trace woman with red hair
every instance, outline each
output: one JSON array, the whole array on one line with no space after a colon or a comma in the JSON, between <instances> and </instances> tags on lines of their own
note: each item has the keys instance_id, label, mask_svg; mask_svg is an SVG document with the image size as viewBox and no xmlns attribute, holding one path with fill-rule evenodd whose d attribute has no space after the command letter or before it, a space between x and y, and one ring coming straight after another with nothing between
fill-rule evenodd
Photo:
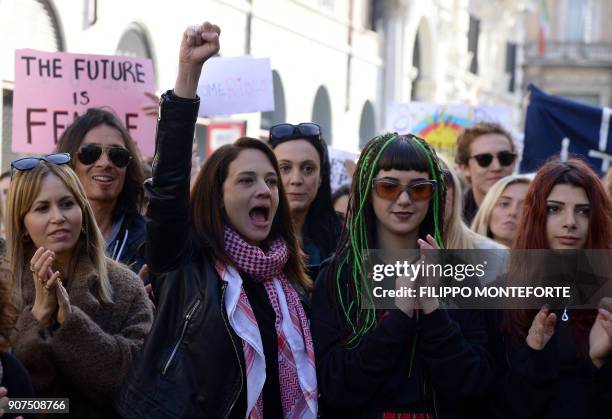
<instances>
[{"instance_id":1,"label":"woman with red hair","mask_svg":"<svg viewBox=\"0 0 612 419\"><path fill-rule=\"evenodd\" d=\"M492 404L492 416L508 418L587 418L610 417L612 378L612 313L602 307L598 310L570 309L566 306L558 311L544 306L539 311L526 309L506 310L502 315L501 330L504 335L500 359L506 372L496 391L501 397ZM582 160L571 159L565 162L553 159L540 168L528 191L518 232L512 247L515 251L511 258L507 285L519 286L532 285L546 273L550 281L551 270L557 272L553 278L568 277L567 267L575 269L579 251L589 249L611 249L610 201L599 178ZM540 263L536 269L529 269L524 262L538 256ZM520 252L532 249L550 249L556 252Z\"/></svg>"}]
</instances>

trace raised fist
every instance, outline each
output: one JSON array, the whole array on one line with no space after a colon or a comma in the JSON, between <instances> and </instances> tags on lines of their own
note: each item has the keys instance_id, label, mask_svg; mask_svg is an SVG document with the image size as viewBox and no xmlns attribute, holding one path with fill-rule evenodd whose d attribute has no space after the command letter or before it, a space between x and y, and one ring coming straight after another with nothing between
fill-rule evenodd
<instances>
[{"instance_id":1,"label":"raised fist","mask_svg":"<svg viewBox=\"0 0 612 419\"><path fill-rule=\"evenodd\" d=\"M220 46L219 40L220 32L220 28L216 25L205 22L201 25L189 26L184 32L180 48L179 61L179 65L195 66L199 66L203 65L205 61L219 52Z\"/></svg>"},{"instance_id":2,"label":"raised fist","mask_svg":"<svg viewBox=\"0 0 612 419\"><path fill-rule=\"evenodd\" d=\"M180 47L178 76L174 88L174 92L177 96L185 98L195 98L198 83L204 62L219 52L220 46L219 42L220 28L206 21L205 23L187 28L184 32Z\"/></svg>"}]
</instances>

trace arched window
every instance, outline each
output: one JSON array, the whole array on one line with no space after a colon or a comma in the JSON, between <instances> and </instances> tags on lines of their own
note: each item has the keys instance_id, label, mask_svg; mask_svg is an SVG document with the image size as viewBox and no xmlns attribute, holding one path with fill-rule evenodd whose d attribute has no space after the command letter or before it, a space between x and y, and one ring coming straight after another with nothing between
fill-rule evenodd
<instances>
[{"instance_id":1,"label":"arched window","mask_svg":"<svg viewBox=\"0 0 612 419\"><path fill-rule=\"evenodd\" d=\"M372 104L369 100L364 103L361 113L360 121L359 138L359 148L362 149L369 140L373 138L376 134L376 125L375 112Z\"/></svg>"},{"instance_id":2,"label":"arched window","mask_svg":"<svg viewBox=\"0 0 612 419\"><path fill-rule=\"evenodd\" d=\"M313 106L311 120L321 126L322 131L322 135L327 144L331 145L333 141L332 134L332 114L330 97L327 90L324 86L320 86L316 93Z\"/></svg>"},{"instance_id":3,"label":"arched window","mask_svg":"<svg viewBox=\"0 0 612 419\"><path fill-rule=\"evenodd\" d=\"M1 0L0 5L0 50L0 61L2 63L5 80L14 81L14 55L16 49L28 48L51 52L64 50L64 44L63 35L58 17L51 3L45 0Z\"/></svg>"},{"instance_id":4,"label":"arched window","mask_svg":"<svg viewBox=\"0 0 612 419\"><path fill-rule=\"evenodd\" d=\"M286 122L286 109L284 89L279 73L274 69L272 72L274 101L275 107L274 111L262 112L260 125L261 129L267 130L274 125L277 124Z\"/></svg>"},{"instance_id":5,"label":"arched window","mask_svg":"<svg viewBox=\"0 0 612 419\"><path fill-rule=\"evenodd\" d=\"M152 60L153 62L154 73L156 74L155 67L155 61L153 51L146 29L138 23L131 23L123 34L116 49L116 55L135 57L148 58Z\"/></svg>"},{"instance_id":6,"label":"arched window","mask_svg":"<svg viewBox=\"0 0 612 419\"><path fill-rule=\"evenodd\" d=\"M410 100L417 100L416 94L417 89L417 85L422 75L421 61L421 42L419 32L416 33L413 50L412 65L415 70L416 68L416 77L412 80L411 96Z\"/></svg>"}]
</instances>

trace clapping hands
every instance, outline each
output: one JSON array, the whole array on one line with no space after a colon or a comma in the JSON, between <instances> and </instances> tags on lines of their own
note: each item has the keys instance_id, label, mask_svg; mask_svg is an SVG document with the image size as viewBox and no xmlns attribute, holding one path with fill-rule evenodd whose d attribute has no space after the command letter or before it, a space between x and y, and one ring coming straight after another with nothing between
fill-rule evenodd
<instances>
[{"instance_id":1,"label":"clapping hands","mask_svg":"<svg viewBox=\"0 0 612 419\"><path fill-rule=\"evenodd\" d=\"M593 363L597 368L601 368L608 358L609 359L612 355L612 312L604 308L599 308L597 317L591 329L589 340L589 354Z\"/></svg>"},{"instance_id":2,"label":"clapping hands","mask_svg":"<svg viewBox=\"0 0 612 419\"><path fill-rule=\"evenodd\" d=\"M68 294L61 281L59 271L53 271L52 266L55 260L55 252L41 247L37 249L30 262L30 270L32 273L35 290L35 299L32 309L32 313L38 322L44 326L48 326L54 318L62 325L71 312L71 309Z\"/></svg>"},{"instance_id":3,"label":"clapping hands","mask_svg":"<svg viewBox=\"0 0 612 419\"><path fill-rule=\"evenodd\" d=\"M544 306L540 310L536 316L535 316L526 338L526 342L528 346L537 351L542 350L554 334L557 317L555 313L549 313L548 307Z\"/></svg>"}]
</instances>

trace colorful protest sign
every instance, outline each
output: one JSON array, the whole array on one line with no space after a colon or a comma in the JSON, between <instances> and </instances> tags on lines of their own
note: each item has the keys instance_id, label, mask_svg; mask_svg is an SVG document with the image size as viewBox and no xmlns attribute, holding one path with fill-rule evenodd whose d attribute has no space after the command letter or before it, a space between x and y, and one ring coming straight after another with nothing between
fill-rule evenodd
<instances>
[{"instance_id":1,"label":"colorful protest sign","mask_svg":"<svg viewBox=\"0 0 612 419\"><path fill-rule=\"evenodd\" d=\"M511 117L509 108L501 106L475 106L463 104L451 105L443 105L425 102L411 102L390 105L387 114L387 130L402 134L411 133L425 139L440 152L448 156L453 156L457 137L462 130L479 122L497 122L507 129L511 129L510 122Z\"/></svg>"},{"instance_id":2,"label":"colorful protest sign","mask_svg":"<svg viewBox=\"0 0 612 419\"><path fill-rule=\"evenodd\" d=\"M207 61L204 65L198 88L198 94L201 99L199 114L203 116L209 116L228 115L240 113L262 112L274 110L274 103L272 77L269 58L255 58L244 56L245 57L213 58Z\"/></svg>"},{"instance_id":3,"label":"colorful protest sign","mask_svg":"<svg viewBox=\"0 0 612 419\"><path fill-rule=\"evenodd\" d=\"M155 92L155 79L151 60L142 58L97 55L75 54L59 52L45 52L28 49L16 50L15 63L15 79L13 104L12 151L17 152L39 154L52 152L58 140L65 129L76 117L92 107L101 107L113 111L124 124L136 142L143 156L152 156L154 152L156 117L142 114L141 107L151 101L143 92Z\"/></svg>"}]
</instances>

